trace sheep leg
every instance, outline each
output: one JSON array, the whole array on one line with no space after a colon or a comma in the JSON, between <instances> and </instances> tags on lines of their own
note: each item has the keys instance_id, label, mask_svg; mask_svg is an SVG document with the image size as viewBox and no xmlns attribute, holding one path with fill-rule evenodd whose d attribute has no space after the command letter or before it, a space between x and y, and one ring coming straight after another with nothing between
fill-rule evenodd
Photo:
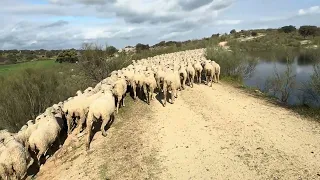
<instances>
[{"instance_id":1,"label":"sheep leg","mask_svg":"<svg viewBox=\"0 0 320 180\"><path fill-rule=\"evenodd\" d=\"M150 87L150 96L151 100L153 100L153 96L154 88L152 87Z\"/></svg>"},{"instance_id":2,"label":"sheep leg","mask_svg":"<svg viewBox=\"0 0 320 180\"><path fill-rule=\"evenodd\" d=\"M149 104L149 98L147 89L147 85L145 84L143 84L143 91L146 98L146 99L147 104Z\"/></svg>"},{"instance_id":3,"label":"sheep leg","mask_svg":"<svg viewBox=\"0 0 320 180\"><path fill-rule=\"evenodd\" d=\"M158 91L161 92L160 79L160 78L156 80Z\"/></svg>"},{"instance_id":4,"label":"sheep leg","mask_svg":"<svg viewBox=\"0 0 320 180\"><path fill-rule=\"evenodd\" d=\"M198 79L198 83L201 84L201 71L199 71Z\"/></svg>"},{"instance_id":5,"label":"sheep leg","mask_svg":"<svg viewBox=\"0 0 320 180\"><path fill-rule=\"evenodd\" d=\"M68 114L66 117L68 129L68 135L72 134L71 133L71 128L72 118L71 114Z\"/></svg>"},{"instance_id":6,"label":"sheep leg","mask_svg":"<svg viewBox=\"0 0 320 180\"><path fill-rule=\"evenodd\" d=\"M220 73L217 73L217 81L219 84L220 78Z\"/></svg>"},{"instance_id":7,"label":"sheep leg","mask_svg":"<svg viewBox=\"0 0 320 180\"><path fill-rule=\"evenodd\" d=\"M194 86L194 76L192 76L191 79L191 85L193 89Z\"/></svg>"},{"instance_id":8,"label":"sheep leg","mask_svg":"<svg viewBox=\"0 0 320 180\"><path fill-rule=\"evenodd\" d=\"M133 92L133 96L135 97L133 97L136 102L136 95L137 97L136 92L137 88L135 82L132 87Z\"/></svg>"},{"instance_id":9,"label":"sheep leg","mask_svg":"<svg viewBox=\"0 0 320 180\"><path fill-rule=\"evenodd\" d=\"M102 118L102 122L103 120L101 127L101 131L103 136L106 137L107 135L105 128L105 127L108 123L108 122L110 119L110 115L103 115Z\"/></svg>"},{"instance_id":10,"label":"sheep leg","mask_svg":"<svg viewBox=\"0 0 320 180\"><path fill-rule=\"evenodd\" d=\"M84 113L85 112L82 112L79 117L80 118L78 122L79 122L78 133L79 134L82 130L84 122L85 124L86 117Z\"/></svg>"},{"instance_id":11,"label":"sheep leg","mask_svg":"<svg viewBox=\"0 0 320 180\"><path fill-rule=\"evenodd\" d=\"M214 78L214 82L217 83L217 80L216 73L213 74Z\"/></svg>"},{"instance_id":12,"label":"sheep leg","mask_svg":"<svg viewBox=\"0 0 320 180\"><path fill-rule=\"evenodd\" d=\"M211 74L210 79L211 86L210 87L214 86L213 85L213 74Z\"/></svg>"},{"instance_id":13,"label":"sheep leg","mask_svg":"<svg viewBox=\"0 0 320 180\"><path fill-rule=\"evenodd\" d=\"M185 89L186 79L186 77L184 77L183 82L183 89Z\"/></svg>"},{"instance_id":14,"label":"sheep leg","mask_svg":"<svg viewBox=\"0 0 320 180\"><path fill-rule=\"evenodd\" d=\"M125 107L125 101L124 103L125 99L125 95L123 95L122 100L122 106Z\"/></svg>"},{"instance_id":15,"label":"sheep leg","mask_svg":"<svg viewBox=\"0 0 320 180\"><path fill-rule=\"evenodd\" d=\"M205 71L206 84L207 86L208 84L208 80L207 71Z\"/></svg>"},{"instance_id":16,"label":"sheep leg","mask_svg":"<svg viewBox=\"0 0 320 180\"><path fill-rule=\"evenodd\" d=\"M117 98L117 105L116 110L118 115L119 106L122 99L121 95L120 97L119 95Z\"/></svg>"},{"instance_id":17,"label":"sheep leg","mask_svg":"<svg viewBox=\"0 0 320 180\"><path fill-rule=\"evenodd\" d=\"M40 161L41 156L45 153L45 150L39 150L37 157L38 163L39 168L41 164Z\"/></svg>"},{"instance_id":18,"label":"sheep leg","mask_svg":"<svg viewBox=\"0 0 320 180\"><path fill-rule=\"evenodd\" d=\"M88 116L87 125L87 133L86 146L86 150L89 150L90 146L91 134L93 123L92 118L94 118L90 116L89 118Z\"/></svg>"},{"instance_id":19,"label":"sheep leg","mask_svg":"<svg viewBox=\"0 0 320 180\"><path fill-rule=\"evenodd\" d=\"M163 88L163 92L164 100L163 104L164 108L166 105L167 97L166 99L167 95L167 86L165 82L164 81Z\"/></svg>"},{"instance_id":20,"label":"sheep leg","mask_svg":"<svg viewBox=\"0 0 320 180\"><path fill-rule=\"evenodd\" d=\"M171 103L174 104L175 98L176 90L172 89L171 94Z\"/></svg>"}]
</instances>

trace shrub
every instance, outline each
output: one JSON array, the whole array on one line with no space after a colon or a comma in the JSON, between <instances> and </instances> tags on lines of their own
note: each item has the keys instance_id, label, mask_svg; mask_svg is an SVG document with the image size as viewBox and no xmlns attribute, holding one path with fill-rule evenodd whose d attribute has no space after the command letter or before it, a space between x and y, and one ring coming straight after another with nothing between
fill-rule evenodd
<instances>
[{"instance_id":1,"label":"shrub","mask_svg":"<svg viewBox=\"0 0 320 180\"><path fill-rule=\"evenodd\" d=\"M286 69L283 73L279 72L275 64L274 68L274 72L273 76L269 77L266 82L266 90L272 89L273 91L273 96L278 97L281 101L282 102L287 102L292 92L292 91L296 84L295 83L296 74L293 72L291 63L293 62L294 56L293 52L289 49L283 49L283 50L285 54L286 65Z\"/></svg>"},{"instance_id":2,"label":"shrub","mask_svg":"<svg viewBox=\"0 0 320 180\"><path fill-rule=\"evenodd\" d=\"M107 46L106 49L106 53L108 56L112 56L117 52L119 51L113 46Z\"/></svg>"},{"instance_id":3,"label":"shrub","mask_svg":"<svg viewBox=\"0 0 320 180\"><path fill-rule=\"evenodd\" d=\"M236 33L236 30L234 29L233 28L230 32L230 34L232 34Z\"/></svg>"},{"instance_id":4,"label":"shrub","mask_svg":"<svg viewBox=\"0 0 320 180\"><path fill-rule=\"evenodd\" d=\"M88 86L88 81L85 81L83 77L75 73L79 71L70 71L71 67L59 67L60 68L54 67L47 69L25 69L7 77L0 76L0 86L1 84L0 93L1 93L0 100L0 120L1 128L5 128L12 132L17 131L30 119L35 119L36 116L43 112L46 108L66 99L71 96L74 96L76 91L84 88ZM57 72L56 69L59 69L62 73Z\"/></svg>"},{"instance_id":5,"label":"shrub","mask_svg":"<svg viewBox=\"0 0 320 180\"><path fill-rule=\"evenodd\" d=\"M224 77L231 77L241 81L246 78L250 77L255 68L257 64L257 60L240 51L237 50L233 51L229 51L222 49L224 48L216 47L211 47L213 46L206 48L206 58L212 60L216 61L220 66L221 68L221 76Z\"/></svg>"},{"instance_id":6,"label":"shrub","mask_svg":"<svg viewBox=\"0 0 320 180\"><path fill-rule=\"evenodd\" d=\"M83 46L79 60L79 64L82 72L89 78L96 83L100 82L101 81L107 77L112 71L117 70L122 68L126 65L128 65L127 62L129 62L130 56L128 56L121 54L117 57L111 57L111 59L108 55L108 52L104 51L102 47L98 45L94 44L83 44Z\"/></svg>"},{"instance_id":7,"label":"shrub","mask_svg":"<svg viewBox=\"0 0 320 180\"><path fill-rule=\"evenodd\" d=\"M318 30L316 26L301 26L299 29L299 33L304 37L311 36L315 36Z\"/></svg>"},{"instance_id":8,"label":"shrub","mask_svg":"<svg viewBox=\"0 0 320 180\"><path fill-rule=\"evenodd\" d=\"M63 62L75 63L79 60L78 59L77 51L73 49L69 50L64 50L60 53L59 54L56 60L56 62L62 63Z\"/></svg>"},{"instance_id":9,"label":"shrub","mask_svg":"<svg viewBox=\"0 0 320 180\"><path fill-rule=\"evenodd\" d=\"M296 31L296 27L294 26L290 25L288 26L284 26L280 28L280 30L286 33L296 32L294 31Z\"/></svg>"},{"instance_id":10,"label":"shrub","mask_svg":"<svg viewBox=\"0 0 320 180\"><path fill-rule=\"evenodd\" d=\"M251 36L257 36L257 32L253 31L251 32Z\"/></svg>"},{"instance_id":11,"label":"shrub","mask_svg":"<svg viewBox=\"0 0 320 180\"><path fill-rule=\"evenodd\" d=\"M149 50L149 45L148 44L146 45L139 43L136 45L136 52L139 52L143 50Z\"/></svg>"}]
</instances>

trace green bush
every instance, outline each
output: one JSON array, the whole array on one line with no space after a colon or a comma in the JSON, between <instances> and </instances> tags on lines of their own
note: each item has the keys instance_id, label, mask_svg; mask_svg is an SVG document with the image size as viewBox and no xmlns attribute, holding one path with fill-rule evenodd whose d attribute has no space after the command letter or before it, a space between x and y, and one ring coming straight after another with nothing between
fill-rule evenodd
<instances>
[{"instance_id":1,"label":"green bush","mask_svg":"<svg viewBox=\"0 0 320 180\"><path fill-rule=\"evenodd\" d=\"M309 26L301 26L299 29L299 33L304 37L310 36L314 36L316 35L318 30L317 26L311 26L307 25Z\"/></svg>"},{"instance_id":2,"label":"green bush","mask_svg":"<svg viewBox=\"0 0 320 180\"><path fill-rule=\"evenodd\" d=\"M251 31L251 36L257 36L257 32L253 31L252 33Z\"/></svg>"},{"instance_id":3,"label":"green bush","mask_svg":"<svg viewBox=\"0 0 320 180\"><path fill-rule=\"evenodd\" d=\"M287 26L284 26L280 28L281 31L287 33L295 32L296 31L296 27L291 25Z\"/></svg>"},{"instance_id":4,"label":"green bush","mask_svg":"<svg viewBox=\"0 0 320 180\"><path fill-rule=\"evenodd\" d=\"M245 78L251 77L250 76L254 70L257 64L257 60L249 56L243 52L237 50L233 51L228 51L223 49L223 48L211 46L206 49L206 58L212 60L216 62L220 65L221 69L221 76L224 77L230 77L235 79L241 81Z\"/></svg>"},{"instance_id":5,"label":"green bush","mask_svg":"<svg viewBox=\"0 0 320 180\"><path fill-rule=\"evenodd\" d=\"M77 74L76 67L68 67L67 66L58 68L60 72L57 72L56 67L45 69L36 68L32 69L25 69L17 72L13 75L7 76L0 76L0 118L0 128L5 128L13 132L18 130L30 119L35 119L36 116L43 112L46 108L66 99L71 96L74 96L77 90L86 88L89 84L89 81L85 80L81 75ZM75 69L71 72L71 68Z\"/></svg>"},{"instance_id":6,"label":"green bush","mask_svg":"<svg viewBox=\"0 0 320 180\"><path fill-rule=\"evenodd\" d=\"M64 50L60 53L59 54L56 60L56 61L60 63L64 62L75 63L78 61L78 57L77 52L75 49L70 49L72 50Z\"/></svg>"},{"instance_id":7,"label":"green bush","mask_svg":"<svg viewBox=\"0 0 320 180\"><path fill-rule=\"evenodd\" d=\"M230 32L230 34L232 34L236 33L236 30L234 29L233 28Z\"/></svg>"},{"instance_id":8,"label":"green bush","mask_svg":"<svg viewBox=\"0 0 320 180\"><path fill-rule=\"evenodd\" d=\"M92 44L85 43L87 44L83 44L83 46L79 60L79 65L82 72L89 78L94 82L97 83L101 81L107 77L112 71L120 69L124 67L129 63L130 65L130 56L127 56L123 54L121 54L117 57L109 57L109 52L103 50L102 46L95 44L90 43Z\"/></svg>"},{"instance_id":9,"label":"green bush","mask_svg":"<svg viewBox=\"0 0 320 180\"><path fill-rule=\"evenodd\" d=\"M119 51L113 46L107 46L106 48L106 52L108 56L112 56L117 52Z\"/></svg>"}]
</instances>

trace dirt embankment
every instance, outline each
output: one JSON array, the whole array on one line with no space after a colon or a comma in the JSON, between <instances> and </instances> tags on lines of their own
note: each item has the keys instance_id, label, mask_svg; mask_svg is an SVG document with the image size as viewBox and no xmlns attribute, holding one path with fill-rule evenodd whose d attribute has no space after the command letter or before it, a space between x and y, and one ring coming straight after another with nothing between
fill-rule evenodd
<instances>
[{"instance_id":1,"label":"dirt embankment","mask_svg":"<svg viewBox=\"0 0 320 180\"><path fill-rule=\"evenodd\" d=\"M62 149L42 167L36 179L113 179L201 179L320 179L320 127L318 123L304 119L295 113L244 93L239 90L224 84L216 84L211 88L202 84L179 92L179 96L173 105L169 104L164 108L156 99L149 106L140 101L136 103L130 102L127 107L121 109L126 112L117 117L113 126L109 129L107 137L102 137L101 132L97 132L91 145L92 149L87 155L85 151L83 137L78 140L72 136L67 140Z\"/></svg>"}]
</instances>

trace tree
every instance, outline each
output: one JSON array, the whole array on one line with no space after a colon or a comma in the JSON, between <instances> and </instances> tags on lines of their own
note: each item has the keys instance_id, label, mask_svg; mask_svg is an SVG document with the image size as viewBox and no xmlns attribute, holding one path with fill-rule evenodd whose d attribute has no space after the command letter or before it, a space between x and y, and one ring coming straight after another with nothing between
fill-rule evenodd
<instances>
[{"instance_id":1,"label":"tree","mask_svg":"<svg viewBox=\"0 0 320 180\"><path fill-rule=\"evenodd\" d=\"M299 29L300 36L301 34L304 38L308 36L315 36L317 32L318 28L317 30L317 26L301 26Z\"/></svg>"},{"instance_id":2,"label":"tree","mask_svg":"<svg viewBox=\"0 0 320 180\"><path fill-rule=\"evenodd\" d=\"M230 32L230 34L232 34L236 33L236 30L234 29L233 28Z\"/></svg>"},{"instance_id":3,"label":"tree","mask_svg":"<svg viewBox=\"0 0 320 180\"><path fill-rule=\"evenodd\" d=\"M46 55L47 58L51 58L56 54L52 51L48 51L47 50Z\"/></svg>"},{"instance_id":4,"label":"tree","mask_svg":"<svg viewBox=\"0 0 320 180\"><path fill-rule=\"evenodd\" d=\"M257 32L253 31L251 32L251 36L257 36Z\"/></svg>"},{"instance_id":5,"label":"tree","mask_svg":"<svg viewBox=\"0 0 320 180\"><path fill-rule=\"evenodd\" d=\"M136 45L136 52L139 52L143 50L149 50L149 45L148 44L146 45L139 43Z\"/></svg>"},{"instance_id":6,"label":"tree","mask_svg":"<svg viewBox=\"0 0 320 180\"><path fill-rule=\"evenodd\" d=\"M25 59L28 61L30 61L38 57L34 54L25 54Z\"/></svg>"},{"instance_id":7,"label":"tree","mask_svg":"<svg viewBox=\"0 0 320 180\"><path fill-rule=\"evenodd\" d=\"M107 46L106 48L106 52L108 56L112 56L117 52L119 51L113 46Z\"/></svg>"},{"instance_id":8,"label":"tree","mask_svg":"<svg viewBox=\"0 0 320 180\"><path fill-rule=\"evenodd\" d=\"M280 28L280 30L286 33L296 32L294 31L296 31L296 27L294 26L290 25L288 26L284 26Z\"/></svg>"},{"instance_id":9,"label":"tree","mask_svg":"<svg viewBox=\"0 0 320 180\"><path fill-rule=\"evenodd\" d=\"M218 33L216 34L212 34L211 38L219 37L221 35Z\"/></svg>"},{"instance_id":10,"label":"tree","mask_svg":"<svg viewBox=\"0 0 320 180\"><path fill-rule=\"evenodd\" d=\"M65 62L74 63L78 61L78 57L77 52L75 49L72 49L68 50L64 50L60 53L59 54L56 60L56 62L63 63L61 62Z\"/></svg>"},{"instance_id":11,"label":"tree","mask_svg":"<svg viewBox=\"0 0 320 180\"><path fill-rule=\"evenodd\" d=\"M12 53L8 54L7 58L9 61L9 62L14 64L17 63L18 59L17 55Z\"/></svg>"}]
</instances>

